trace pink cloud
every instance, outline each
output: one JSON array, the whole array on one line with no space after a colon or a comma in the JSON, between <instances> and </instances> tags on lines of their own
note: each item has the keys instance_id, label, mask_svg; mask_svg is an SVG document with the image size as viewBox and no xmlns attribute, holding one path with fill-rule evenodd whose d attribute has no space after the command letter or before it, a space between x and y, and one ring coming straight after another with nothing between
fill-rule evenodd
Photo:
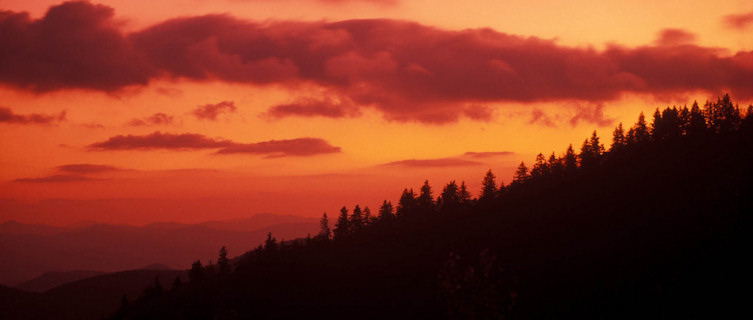
<instances>
[{"instance_id":1,"label":"pink cloud","mask_svg":"<svg viewBox=\"0 0 753 320\"><path fill-rule=\"evenodd\" d=\"M318 138L302 138L283 140L273 140L254 143L240 143L229 140L209 138L203 135L190 133L178 134L164 133L158 131L144 136L128 135L118 135L101 142L90 144L88 149L97 151L114 150L186 150L217 149L216 154L250 154L265 155L270 158L289 156L310 156L314 155L341 152L341 148L332 145L325 140Z\"/></svg>"},{"instance_id":2,"label":"pink cloud","mask_svg":"<svg viewBox=\"0 0 753 320\"><path fill-rule=\"evenodd\" d=\"M211 120L217 120L218 115L225 113L236 113L237 109L233 101L223 101L216 104L206 104L198 107L192 111L193 115L200 119Z\"/></svg>"},{"instance_id":3,"label":"pink cloud","mask_svg":"<svg viewBox=\"0 0 753 320\"><path fill-rule=\"evenodd\" d=\"M87 174L117 171L121 170L119 168L107 165L83 164L70 164L66 165L62 165L55 168L59 171L63 172L79 174Z\"/></svg>"},{"instance_id":4,"label":"pink cloud","mask_svg":"<svg viewBox=\"0 0 753 320\"><path fill-rule=\"evenodd\" d=\"M10 108L0 107L0 123L25 124L48 124L57 123L65 120L66 116L66 112L64 111L57 115L47 115L34 113L27 115L22 115L14 113Z\"/></svg>"},{"instance_id":5,"label":"pink cloud","mask_svg":"<svg viewBox=\"0 0 753 320\"><path fill-rule=\"evenodd\" d=\"M171 116L164 113L156 113L151 116L143 119L135 119L131 120L128 124L132 126L139 126L160 125L169 125L174 123L174 116Z\"/></svg>"},{"instance_id":6,"label":"pink cloud","mask_svg":"<svg viewBox=\"0 0 753 320\"><path fill-rule=\"evenodd\" d=\"M681 29L665 29L660 32L659 37L655 42L657 45L664 46L673 46L687 44L692 44L697 39L696 35Z\"/></svg>"},{"instance_id":7,"label":"pink cloud","mask_svg":"<svg viewBox=\"0 0 753 320\"><path fill-rule=\"evenodd\" d=\"M13 180L14 182L37 183L51 183L74 182L89 181L98 180L102 180L78 175L52 175L50 176L43 177L37 178L21 178Z\"/></svg>"},{"instance_id":8,"label":"pink cloud","mask_svg":"<svg viewBox=\"0 0 753 320\"><path fill-rule=\"evenodd\" d=\"M332 146L329 142L322 139L316 138L298 138L287 140L272 140L263 142L243 144L237 144L221 148L217 153L220 154L252 154L267 155L267 157L302 156L309 156L321 154L337 153L341 152L341 147Z\"/></svg>"},{"instance_id":9,"label":"pink cloud","mask_svg":"<svg viewBox=\"0 0 753 320\"><path fill-rule=\"evenodd\" d=\"M531 119L529 120L529 124L540 124L549 127L556 127L556 125L550 116L545 113L540 109L538 108L534 108L531 114Z\"/></svg>"},{"instance_id":10,"label":"pink cloud","mask_svg":"<svg viewBox=\"0 0 753 320\"><path fill-rule=\"evenodd\" d=\"M105 141L94 143L88 146L90 150L147 150L160 149L181 150L214 149L230 146L234 144L232 141L217 139L213 139L200 134L193 134L189 133L179 134L164 133L158 131L144 136L128 135L120 135L109 138Z\"/></svg>"},{"instance_id":11,"label":"pink cloud","mask_svg":"<svg viewBox=\"0 0 753 320\"><path fill-rule=\"evenodd\" d=\"M418 167L448 167L465 166L469 166L480 165L480 162L456 158L441 158L439 159L412 159L390 162L383 165L390 166Z\"/></svg>"},{"instance_id":12,"label":"pink cloud","mask_svg":"<svg viewBox=\"0 0 753 320\"><path fill-rule=\"evenodd\" d=\"M570 118L570 124L574 126L578 125L581 121L590 123L602 127L610 126L614 123L615 119L606 117L603 112L604 106L603 104L599 104L592 106L576 106L576 111L575 115Z\"/></svg>"},{"instance_id":13,"label":"pink cloud","mask_svg":"<svg viewBox=\"0 0 753 320\"><path fill-rule=\"evenodd\" d=\"M340 118L348 116L356 116L360 115L356 107L349 103L345 102L336 102L329 99L301 99L292 103L276 105L270 108L264 115L276 118L280 118L293 116L306 117L313 117L318 116L332 118Z\"/></svg>"},{"instance_id":14,"label":"pink cloud","mask_svg":"<svg viewBox=\"0 0 753 320\"><path fill-rule=\"evenodd\" d=\"M463 155L467 157L478 158L486 158L504 156L514 155L516 153L509 151L491 151L489 152L467 152L463 154Z\"/></svg>"},{"instance_id":15,"label":"pink cloud","mask_svg":"<svg viewBox=\"0 0 753 320\"><path fill-rule=\"evenodd\" d=\"M728 15L724 17L724 22L727 27L740 30L744 30L751 25L753 25L753 11L748 13L738 14L734 14Z\"/></svg>"}]
</instances>

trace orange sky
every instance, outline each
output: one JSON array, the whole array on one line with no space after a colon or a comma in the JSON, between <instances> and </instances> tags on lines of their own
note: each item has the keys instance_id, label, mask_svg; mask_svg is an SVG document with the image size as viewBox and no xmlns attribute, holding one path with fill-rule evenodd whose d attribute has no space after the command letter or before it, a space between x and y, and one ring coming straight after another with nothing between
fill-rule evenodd
<instances>
[{"instance_id":1,"label":"orange sky","mask_svg":"<svg viewBox=\"0 0 753 320\"><path fill-rule=\"evenodd\" d=\"M531 162L538 152L561 154L570 142L576 146L595 129L608 145L611 131L619 121L632 124L640 111L711 98L728 91L742 106L753 102L753 5L748 1L523 1L473 1L459 6L456 1L354 0L200 0L60 2L59 1L0 1L0 109L0 221L11 219L34 223L67 224L83 219L138 224L161 220L189 222L268 212L315 216L359 203L377 208L382 199L396 201L403 187L417 188L428 178L437 194L448 180L464 180L476 191L485 170L492 169L506 184L520 160ZM21 210L46 200L150 199L167 203L200 199L211 204L175 213L161 212L128 216L97 211L94 205L56 215L43 210Z\"/></svg>"}]
</instances>

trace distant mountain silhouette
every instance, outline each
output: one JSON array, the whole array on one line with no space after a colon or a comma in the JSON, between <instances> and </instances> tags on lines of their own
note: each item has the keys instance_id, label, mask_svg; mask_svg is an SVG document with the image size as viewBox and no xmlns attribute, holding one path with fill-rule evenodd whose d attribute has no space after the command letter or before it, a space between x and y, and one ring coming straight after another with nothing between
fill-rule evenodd
<instances>
[{"instance_id":1,"label":"distant mountain silhouette","mask_svg":"<svg viewBox=\"0 0 753 320\"><path fill-rule=\"evenodd\" d=\"M248 218L246 218L204 222L197 225L220 230L243 231L253 231L279 224L295 224L318 223L318 218L303 217L292 215L260 214L258 214ZM305 234L300 235L305 237Z\"/></svg>"},{"instance_id":2,"label":"distant mountain silhouette","mask_svg":"<svg viewBox=\"0 0 753 320\"><path fill-rule=\"evenodd\" d=\"M14 220L11 220L0 223L0 234L24 234L47 235L52 235L60 233L70 229L58 227L36 224L26 224L20 223Z\"/></svg>"},{"instance_id":3,"label":"distant mountain silhouette","mask_svg":"<svg viewBox=\"0 0 753 320\"><path fill-rule=\"evenodd\" d=\"M47 272L40 276L31 280L15 285L14 288L33 292L43 292L61 285L83 279L104 274L106 272L97 271L78 270L74 271L69 271L61 272L55 271Z\"/></svg>"},{"instance_id":4,"label":"distant mountain silhouette","mask_svg":"<svg viewBox=\"0 0 753 320\"><path fill-rule=\"evenodd\" d=\"M12 283L16 281L25 281L51 271L96 270L111 272L127 269L134 269L157 262L169 267L186 266L196 259L208 260L216 258L217 250L225 245L233 256L239 254L249 248L262 243L268 232L272 232L288 239L293 239L317 232L318 226L314 219L280 216L281 223L275 223L275 215L265 215L258 219L252 218L247 221L238 223L240 229L250 229L257 221L260 225L259 229L243 231L221 230L200 225L164 224L153 224L142 227L98 224L79 229L70 229L56 234L44 235L29 233L0 233L0 283ZM220 227L232 225L216 221L207 223ZM306 222L284 223L287 221L310 221ZM11 230L21 230L23 227L16 226Z\"/></svg>"},{"instance_id":5,"label":"distant mountain silhouette","mask_svg":"<svg viewBox=\"0 0 753 320\"><path fill-rule=\"evenodd\" d=\"M143 267L138 270L175 270L175 269L170 267L163 264L158 263L154 263Z\"/></svg>"},{"instance_id":6,"label":"distant mountain silhouette","mask_svg":"<svg viewBox=\"0 0 753 320\"><path fill-rule=\"evenodd\" d=\"M120 306L123 295L134 299L141 295L148 286L158 277L162 286L169 288L177 276L186 280L186 271L172 270L131 270L114 273L104 274L75 281L57 287L42 293L28 292L17 289L0 286L0 319L33 319L37 320L54 319L99 319L103 316L114 313Z\"/></svg>"}]
</instances>

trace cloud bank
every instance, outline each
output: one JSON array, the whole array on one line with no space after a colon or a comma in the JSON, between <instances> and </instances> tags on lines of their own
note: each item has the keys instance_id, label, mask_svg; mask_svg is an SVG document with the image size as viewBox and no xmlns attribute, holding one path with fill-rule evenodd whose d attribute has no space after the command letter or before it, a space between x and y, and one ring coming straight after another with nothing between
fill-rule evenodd
<instances>
[{"instance_id":1,"label":"cloud bank","mask_svg":"<svg viewBox=\"0 0 753 320\"><path fill-rule=\"evenodd\" d=\"M506 101L522 102L559 101L603 102L616 99L627 93L662 95L700 90L716 93L726 91L741 99L753 98L753 51L731 53L692 44L694 35L679 29L662 30L655 44L632 48L612 45L603 50L559 45L553 40L512 35L490 29L446 30L411 22L391 20L352 20L336 22L277 22L259 23L237 19L226 15L211 15L173 19L127 35L117 26L112 8L85 2L68 2L52 7L42 19L31 19L27 13L0 12L0 83L40 92L72 88L113 91L130 86L142 86L157 78L180 78L199 81L208 79L253 85L295 86L304 83L317 85L336 95L338 101L349 101L357 107L374 107L391 120L442 123L455 121L459 118L488 119L488 113L483 110L467 110L465 106ZM338 116L346 113L346 105L292 105L272 106L268 113L277 116ZM731 18L737 25L746 26L749 20L745 16Z\"/></svg>"},{"instance_id":2,"label":"cloud bank","mask_svg":"<svg viewBox=\"0 0 753 320\"><path fill-rule=\"evenodd\" d=\"M341 148L332 145L325 140L318 138L302 138L283 140L273 140L254 143L240 143L222 139L208 137L200 134L186 133L180 134L164 133L157 131L150 134L141 136L135 135L120 135L111 137L104 141L93 143L88 146L92 151L138 150L186 150L217 149L217 154L248 154L265 155L269 157L302 156L311 156L315 155L341 152Z\"/></svg>"}]
</instances>

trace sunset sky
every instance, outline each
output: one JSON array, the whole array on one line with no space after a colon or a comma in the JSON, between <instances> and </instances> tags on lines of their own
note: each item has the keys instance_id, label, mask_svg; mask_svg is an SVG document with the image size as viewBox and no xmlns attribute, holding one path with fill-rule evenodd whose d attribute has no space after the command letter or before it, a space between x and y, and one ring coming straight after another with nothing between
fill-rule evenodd
<instances>
[{"instance_id":1,"label":"sunset sky","mask_svg":"<svg viewBox=\"0 0 753 320\"><path fill-rule=\"evenodd\" d=\"M82 220L134 224L162 221L194 222L239 217L263 212L316 216L358 203L377 209L383 198L395 202L404 187L417 189L428 178L436 196L448 180L464 181L477 194L484 173L490 168L506 184L520 161L532 162L538 152L561 154L571 142L576 148L595 129L608 145L612 129L620 122L631 126L641 111L651 114L655 108L701 102L728 92L741 107L753 103L753 2L746 0L684 1L593 1L291 0L108 0L94 1L0 0L0 220L66 225Z\"/></svg>"}]
</instances>

